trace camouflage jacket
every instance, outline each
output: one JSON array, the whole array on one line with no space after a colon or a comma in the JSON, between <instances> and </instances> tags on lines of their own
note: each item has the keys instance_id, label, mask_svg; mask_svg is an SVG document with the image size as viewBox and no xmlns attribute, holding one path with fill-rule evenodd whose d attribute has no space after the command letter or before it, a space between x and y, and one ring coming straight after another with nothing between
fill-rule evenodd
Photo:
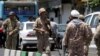
<instances>
[{"instance_id":1,"label":"camouflage jacket","mask_svg":"<svg viewBox=\"0 0 100 56\"><path fill-rule=\"evenodd\" d=\"M71 21L67 26L66 31L64 37L65 46L66 44L70 50L70 48L73 49L74 47L78 47L79 48L84 46L85 45L89 45L91 40L92 40L92 32L89 26L85 23L78 19L75 19Z\"/></svg>"},{"instance_id":2,"label":"camouflage jacket","mask_svg":"<svg viewBox=\"0 0 100 56\"><path fill-rule=\"evenodd\" d=\"M11 18L7 18L3 23L3 27L6 31L8 33L12 31L14 35L15 34L18 33L19 27L18 20L17 19L11 20L9 19Z\"/></svg>"},{"instance_id":3,"label":"camouflage jacket","mask_svg":"<svg viewBox=\"0 0 100 56\"><path fill-rule=\"evenodd\" d=\"M49 30L51 30L51 28L50 21L47 19L46 19L42 21L40 18L41 17L37 18L34 25L36 27L33 29L37 29L35 28L40 29L44 29L46 31L48 31L44 33L49 34L50 34ZM41 32L37 31L35 31L39 34L41 34Z\"/></svg>"}]
</instances>

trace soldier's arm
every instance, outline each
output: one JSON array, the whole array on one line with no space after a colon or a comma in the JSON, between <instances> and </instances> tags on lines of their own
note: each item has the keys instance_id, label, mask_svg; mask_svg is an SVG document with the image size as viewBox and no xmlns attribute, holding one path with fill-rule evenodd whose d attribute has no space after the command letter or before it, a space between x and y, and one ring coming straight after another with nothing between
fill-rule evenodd
<instances>
[{"instance_id":1,"label":"soldier's arm","mask_svg":"<svg viewBox=\"0 0 100 56\"><path fill-rule=\"evenodd\" d=\"M64 34L63 43L66 47L68 47L69 39L71 27L71 25L67 25L66 30Z\"/></svg>"},{"instance_id":2,"label":"soldier's arm","mask_svg":"<svg viewBox=\"0 0 100 56\"><path fill-rule=\"evenodd\" d=\"M97 28L95 35L94 33L94 38L96 39L100 37L100 24Z\"/></svg>"},{"instance_id":3,"label":"soldier's arm","mask_svg":"<svg viewBox=\"0 0 100 56\"><path fill-rule=\"evenodd\" d=\"M19 28L19 24L17 20L16 26L14 30L12 30L13 33L18 32Z\"/></svg>"},{"instance_id":4,"label":"soldier's arm","mask_svg":"<svg viewBox=\"0 0 100 56\"><path fill-rule=\"evenodd\" d=\"M41 31L38 27L38 18L37 18L34 25L32 26L34 26L33 30L40 31Z\"/></svg>"},{"instance_id":5,"label":"soldier's arm","mask_svg":"<svg viewBox=\"0 0 100 56\"><path fill-rule=\"evenodd\" d=\"M51 25L49 19L48 22L48 27L51 31Z\"/></svg>"},{"instance_id":6,"label":"soldier's arm","mask_svg":"<svg viewBox=\"0 0 100 56\"><path fill-rule=\"evenodd\" d=\"M90 45L90 43L93 37L93 34L90 26L88 25L85 26L85 32L86 30L85 34L86 38L86 42L85 45Z\"/></svg>"},{"instance_id":7,"label":"soldier's arm","mask_svg":"<svg viewBox=\"0 0 100 56\"><path fill-rule=\"evenodd\" d=\"M35 27L32 29L37 31L38 29L38 25L37 27L38 21L36 18L35 24L33 26Z\"/></svg>"}]
</instances>

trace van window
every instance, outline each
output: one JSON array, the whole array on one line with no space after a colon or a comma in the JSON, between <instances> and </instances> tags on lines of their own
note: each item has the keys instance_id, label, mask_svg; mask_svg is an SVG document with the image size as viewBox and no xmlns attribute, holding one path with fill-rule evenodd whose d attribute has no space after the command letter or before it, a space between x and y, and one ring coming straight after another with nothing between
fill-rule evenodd
<instances>
[{"instance_id":1,"label":"van window","mask_svg":"<svg viewBox=\"0 0 100 56\"><path fill-rule=\"evenodd\" d=\"M58 25L58 32L65 32L66 30L66 25Z\"/></svg>"},{"instance_id":2,"label":"van window","mask_svg":"<svg viewBox=\"0 0 100 56\"><path fill-rule=\"evenodd\" d=\"M88 25L91 18L92 15L87 16L85 17L85 21Z\"/></svg>"},{"instance_id":3,"label":"van window","mask_svg":"<svg viewBox=\"0 0 100 56\"><path fill-rule=\"evenodd\" d=\"M27 31L28 30L33 29L33 23L27 23L26 26Z\"/></svg>"},{"instance_id":4,"label":"van window","mask_svg":"<svg viewBox=\"0 0 100 56\"><path fill-rule=\"evenodd\" d=\"M95 14L92 19L90 26L93 28L96 28L98 26L99 22L99 20L97 16L99 15L97 14Z\"/></svg>"}]
</instances>

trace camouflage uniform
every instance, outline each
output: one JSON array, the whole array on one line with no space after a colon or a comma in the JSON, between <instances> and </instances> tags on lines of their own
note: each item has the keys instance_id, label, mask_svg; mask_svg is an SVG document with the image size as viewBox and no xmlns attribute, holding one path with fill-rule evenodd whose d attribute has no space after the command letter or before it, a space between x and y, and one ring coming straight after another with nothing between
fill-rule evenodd
<instances>
[{"instance_id":1,"label":"camouflage uniform","mask_svg":"<svg viewBox=\"0 0 100 56\"><path fill-rule=\"evenodd\" d=\"M50 22L46 19L42 21L42 19L38 18L37 17L35 24L35 29L38 28L39 29L43 29L47 31L44 32L36 31L36 33L38 41L37 46L40 53L43 53L44 49L46 53L48 56L50 56L50 48L49 37L49 33L48 29L51 29L50 24Z\"/></svg>"},{"instance_id":2,"label":"camouflage uniform","mask_svg":"<svg viewBox=\"0 0 100 56\"><path fill-rule=\"evenodd\" d=\"M3 26L5 27L7 28L5 28L7 33L6 46L7 49L16 49L16 45L17 39L18 30L19 28L17 19L15 17L12 21L10 18L8 18L4 21ZM9 35L10 32L13 32L12 35Z\"/></svg>"},{"instance_id":3,"label":"camouflage uniform","mask_svg":"<svg viewBox=\"0 0 100 56\"><path fill-rule=\"evenodd\" d=\"M91 42L90 41L92 39L87 36L91 35L88 33L92 30L88 31L87 25L85 23L78 19L75 19L71 21L67 26L64 38L65 45L67 46L69 54L69 56L76 56L74 55L80 56L84 56L84 45L87 45L87 42ZM89 41L85 41L87 40L85 39L91 39Z\"/></svg>"},{"instance_id":4,"label":"camouflage uniform","mask_svg":"<svg viewBox=\"0 0 100 56\"><path fill-rule=\"evenodd\" d=\"M100 56L100 24L97 28L97 30L94 36L95 44L96 44L98 53L97 52L98 56Z\"/></svg>"},{"instance_id":5,"label":"camouflage uniform","mask_svg":"<svg viewBox=\"0 0 100 56\"><path fill-rule=\"evenodd\" d=\"M88 56L88 54L89 46L93 37L93 36L90 26L85 23L86 25L87 30L86 28L87 34L87 38L85 39L84 46L84 52L85 52L84 56Z\"/></svg>"},{"instance_id":6,"label":"camouflage uniform","mask_svg":"<svg viewBox=\"0 0 100 56\"><path fill-rule=\"evenodd\" d=\"M87 29L85 30L87 30L87 34L90 34L86 36L89 38L86 39L84 43L85 43L84 48L84 52L85 52L84 56L88 56L88 52L90 43L92 39L92 33L91 29L89 25L85 23L87 25ZM84 15L80 14L82 15L79 15L79 19L83 21L84 23L84 18L85 20Z\"/></svg>"}]
</instances>

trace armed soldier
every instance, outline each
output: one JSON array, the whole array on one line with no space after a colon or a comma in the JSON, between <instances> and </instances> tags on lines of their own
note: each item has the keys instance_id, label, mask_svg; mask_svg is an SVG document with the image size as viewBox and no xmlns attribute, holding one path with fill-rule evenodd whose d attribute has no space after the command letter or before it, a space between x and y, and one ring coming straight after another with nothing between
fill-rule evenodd
<instances>
[{"instance_id":1,"label":"armed soldier","mask_svg":"<svg viewBox=\"0 0 100 56\"><path fill-rule=\"evenodd\" d=\"M87 46L87 43L85 43L86 39L88 39L88 37L92 34L88 34L92 32L88 31L87 25L82 21L83 20L78 19L80 14L77 10L72 10L71 13L71 18L72 20L68 23L65 34L64 39L65 44L66 48L69 48L67 49L69 53L68 56L84 56L84 45L86 44ZM90 40L92 39L90 38L89 38ZM90 41L89 40L89 42L90 42Z\"/></svg>"},{"instance_id":2,"label":"armed soldier","mask_svg":"<svg viewBox=\"0 0 100 56\"><path fill-rule=\"evenodd\" d=\"M49 37L51 30L50 22L47 17L47 13L45 9L44 8L40 8L39 11L39 13L40 17L36 19L35 25L35 29L33 30L36 30L36 33L38 41L37 46L40 53L42 54L44 51L44 49L47 56L51 56L50 52L50 48Z\"/></svg>"},{"instance_id":3,"label":"armed soldier","mask_svg":"<svg viewBox=\"0 0 100 56\"><path fill-rule=\"evenodd\" d=\"M89 46L91 41L93 37L93 35L91 29L91 28L88 24L84 22L85 20L85 19L84 15L79 15L79 19L83 21L86 25L87 30L86 28L86 30L89 32L87 32L88 36L87 34L87 39L85 39L84 44L84 56L88 56Z\"/></svg>"},{"instance_id":4,"label":"armed soldier","mask_svg":"<svg viewBox=\"0 0 100 56\"><path fill-rule=\"evenodd\" d=\"M6 48L9 49L16 49L17 40L18 30L19 30L18 21L15 16L14 14L15 13L11 11L9 14L9 17L4 21L3 26L4 29L6 29L7 35L6 44ZM7 28L5 28L5 27L6 27Z\"/></svg>"},{"instance_id":5,"label":"armed soldier","mask_svg":"<svg viewBox=\"0 0 100 56\"><path fill-rule=\"evenodd\" d=\"M100 16L99 14L97 18L99 21L99 23L97 27L96 33L94 35L94 40L97 47L98 54L97 52L98 56L100 56Z\"/></svg>"}]
</instances>

